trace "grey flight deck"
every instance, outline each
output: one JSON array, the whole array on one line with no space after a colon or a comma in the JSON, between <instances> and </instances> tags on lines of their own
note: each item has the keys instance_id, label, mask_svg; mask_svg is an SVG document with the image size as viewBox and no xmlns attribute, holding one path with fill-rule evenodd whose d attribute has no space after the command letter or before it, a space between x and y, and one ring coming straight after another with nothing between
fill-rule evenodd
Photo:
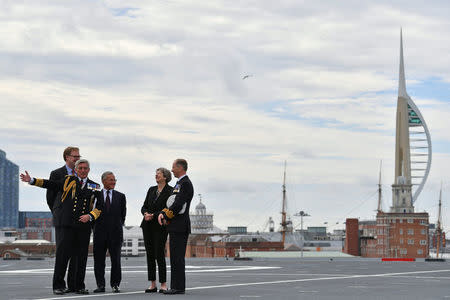
<instances>
[{"instance_id":1,"label":"grey flight deck","mask_svg":"<svg viewBox=\"0 0 450 300\"><path fill-rule=\"evenodd\" d=\"M283 259L258 259L251 261L237 261L221 259L187 259L187 290L185 295L144 294L144 289L148 286L145 257L135 258L123 258L123 277L120 294L112 294L108 288L106 294L97 294L83 295L69 294L62 296L53 296L51 286L53 259L48 259L41 261L8 261L0 260L0 299L142 299L313 299L450 299L450 263L426 262L422 261L412 262L382 262L378 259L340 258L331 261L327 258ZM91 292L95 287L92 258L90 256L86 278L86 286ZM109 282L109 262L105 279Z\"/></svg>"}]
</instances>

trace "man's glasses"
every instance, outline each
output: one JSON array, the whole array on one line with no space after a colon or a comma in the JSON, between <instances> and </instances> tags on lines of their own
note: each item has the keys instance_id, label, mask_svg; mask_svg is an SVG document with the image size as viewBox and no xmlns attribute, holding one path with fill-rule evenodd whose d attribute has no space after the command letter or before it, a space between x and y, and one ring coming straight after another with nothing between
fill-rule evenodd
<instances>
[{"instance_id":1,"label":"man's glasses","mask_svg":"<svg viewBox=\"0 0 450 300\"><path fill-rule=\"evenodd\" d=\"M73 155L68 155L74 158L77 158L79 159L83 156L77 155L79 156Z\"/></svg>"}]
</instances>

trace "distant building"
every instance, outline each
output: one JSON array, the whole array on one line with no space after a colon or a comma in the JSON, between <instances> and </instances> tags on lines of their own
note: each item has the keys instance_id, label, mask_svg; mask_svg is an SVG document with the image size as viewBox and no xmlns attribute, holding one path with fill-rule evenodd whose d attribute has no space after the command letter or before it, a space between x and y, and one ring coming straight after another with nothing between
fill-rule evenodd
<instances>
[{"instance_id":1,"label":"distant building","mask_svg":"<svg viewBox=\"0 0 450 300\"><path fill-rule=\"evenodd\" d=\"M0 149L0 228L18 228L18 215L19 193L19 167L15 164L7 159L6 158L6 153Z\"/></svg>"},{"instance_id":2,"label":"distant building","mask_svg":"<svg viewBox=\"0 0 450 300\"><path fill-rule=\"evenodd\" d=\"M18 238L22 240L46 240L50 242L55 242L55 232L52 221L52 213L49 211L19 211L19 227L17 231Z\"/></svg>"},{"instance_id":3,"label":"distant building","mask_svg":"<svg viewBox=\"0 0 450 300\"><path fill-rule=\"evenodd\" d=\"M123 226L123 243L121 251L121 254L125 256L142 256L146 254L145 247L142 230L139 226Z\"/></svg>"},{"instance_id":4,"label":"distant building","mask_svg":"<svg viewBox=\"0 0 450 300\"><path fill-rule=\"evenodd\" d=\"M55 231L54 227L47 228L31 227L24 227L26 228L21 228L17 229L17 234L18 240L45 240L49 242L55 242Z\"/></svg>"},{"instance_id":5,"label":"distant building","mask_svg":"<svg viewBox=\"0 0 450 300\"><path fill-rule=\"evenodd\" d=\"M334 232L328 234L330 240L337 241L343 241L345 236L345 230L343 229L336 229L332 231Z\"/></svg>"},{"instance_id":6,"label":"distant building","mask_svg":"<svg viewBox=\"0 0 450 300\"><path fill-rule=\"evenodd\" d=\"M326 227L319 226L321 227L307 227L307 230L303 232L305 241L306 240L328 240L327 229ZM301 230L300 231L302 234Z\"/></svg>"},{"instance_id":7,"label":"distant building","mask_svg":"<svg viewBox=\"0 0 450 300\"><path fill-rule=\"evenodd\" d=\"M360 221L358 225L359 230L361 254L360 255L364 257L378 257L377 254L378 240L376 239L377 235L377 220L368 220L366 221Z\"/></svg>"},{"instance_id":8,"label":"distant building","mask_svg":"<svg viewBox=\"0 0 450 300\"><path fill-rule=\"evenodd\" d=\"M201 198L199 203L195 208L195 209L194 213L190 213L191 228L192 234L213 232L214 230L213 219L213 214L211 213L207 213L206 210L206 206L202 203Z\"/></svg>"},{"instance_id":9,"label":"distant building","mask_svg":"<svg viewBox=\"0 0 450 300\"><path fill-rule=\"evenodd\" d=\"M359 224L357 219L346 219L346 236L344 252L352 255L366 257L411 258L424 258L428 257L429 251L429 234L428 213L390 213L378 212L376 221L364 221Z\"/></svg>"},{"instance_id":10,"label":"distant building","mask_svg":"<svg viewBox=\"0 0 450 300\"><path fill-rule=\"evenodd\" d=\"M234 257L239 250L250 251L284 251L284 244L280 241L271 241L258 234L232 235L203 235L199 234L195 235L189 236L186 252L186 257ZM167 256L171 255L169 251L167 251Z\"/></svg>"},{"instance_id":11,"label":"distant building","mask_svg":"<svg viewBox=\"0 0 450 300\"><path fill-rule=\"evenodd\" d=\"M17 240L17 231L14 229L0 229L0 244L5 243L11 243L16 240Z\"/></svg>"},{"instance_id":12,"label":"distant building","mask_svg":"<svg viewBox=\"0 0 450 300\"><path fill-rule=\"evenodd\" d=\"M52 217L52 213L49 211L19 211L19 228L31 227L42 228L50 228L53 226Z\"/></svg>"},{"instance_id":13,"label":"distant building","mask_svg":"<svg viewBox=\"0 0 450 300\"><path fill-rule=\"evenodd\" d=\"M227 232L230 234L247 234L247 227L241 226L232 226L234 227L229 227L227 228Z\"/></svg>"},{"instance_id":14,"label":"distant building","mask_svg":"<svg viewBox=\"0 0 450 300\"><path fill-rule=\"evenodd\" d=\"M346 233L344 247L344 252L351 255L356 256L360 256L361 251L360 250L360 237L359 233L358 219L354 218L350 218L346 219Z\"/></svg>"},{"instance_id":15,"label":"distant building","mask_svg":"<svg viewBox=\"0 0 450 300\"><path fill-rule=\"evenodd\" d=\"M56 249L56 245L46 240L17 240L11 243L6 243L0 244L0 255L6 254L8 250L18 250L22 251L28 255L35 256L54 256ZM91 254L93 249L90 249Z\"/></svg>"}]
</instances>

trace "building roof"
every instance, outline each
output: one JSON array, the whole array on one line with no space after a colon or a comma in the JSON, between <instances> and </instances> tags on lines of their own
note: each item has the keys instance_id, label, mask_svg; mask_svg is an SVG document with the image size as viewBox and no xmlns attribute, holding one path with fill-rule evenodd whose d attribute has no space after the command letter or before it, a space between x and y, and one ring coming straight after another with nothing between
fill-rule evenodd
<instances>
[{"instance_id":1,"label":"building roof","mask_svg":"<svg viewBox=\"0 0 450 300\"><path fill-rule=\"evenodd\" d=\"M50 244L52 243L46 240L30 239L28 240L16 240L11 243L14 244Z\"/></svg>"},{"instance_id":2,"label":"building roof","mask_svg":"<svg viewBox=\"0 0 450 300\"><path fill-rule=\"evenodd\" d=\"M206 207L200 200L200 203L194 208L197 210L205 210L206 208Z\"/></svg>"},{"instance_id":3,"label":"building roof","mask_svg":"<svg viewBox=\"0 0 450 300\"><path fill-rule=\"evenodd\" d=\"M23 257L25 256L29 256L31 255L19 249L8 249L3 251L2 255L4 255L5 252L10 252L18 255Z\"/></svg>"}]
</instances>

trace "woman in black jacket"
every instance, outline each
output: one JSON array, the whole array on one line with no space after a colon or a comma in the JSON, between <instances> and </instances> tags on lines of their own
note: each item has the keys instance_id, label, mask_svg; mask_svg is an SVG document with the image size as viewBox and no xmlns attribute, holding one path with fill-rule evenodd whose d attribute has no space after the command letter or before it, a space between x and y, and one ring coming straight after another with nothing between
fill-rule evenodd
<instances>
[{"instance_id":1,"label":"woman in black jacket","mask_svg":"<svg viewBox=\"0 0 450 300\"><path fill-rule=\"evenodd\" d=\"M159 280L161 284L160 290L161 294L165 290L167 290L166 279L165 245L167 238L167 231L165 226L160 226L157 220L159 212L166 208L166 203L174 188L168 185L171 180L171 175L170 171L164 168L157 168L155 177L157 185L149 188L143 205L141 211L144 217L141 224L141 227L143 231L145 248L146 249L148 273L148 279L151 283L150 287L145 290L146 293L150 293L157 292L156 281L156 267L155 260L157 261L158 265Z\"/></svg>"}]
</instances>

